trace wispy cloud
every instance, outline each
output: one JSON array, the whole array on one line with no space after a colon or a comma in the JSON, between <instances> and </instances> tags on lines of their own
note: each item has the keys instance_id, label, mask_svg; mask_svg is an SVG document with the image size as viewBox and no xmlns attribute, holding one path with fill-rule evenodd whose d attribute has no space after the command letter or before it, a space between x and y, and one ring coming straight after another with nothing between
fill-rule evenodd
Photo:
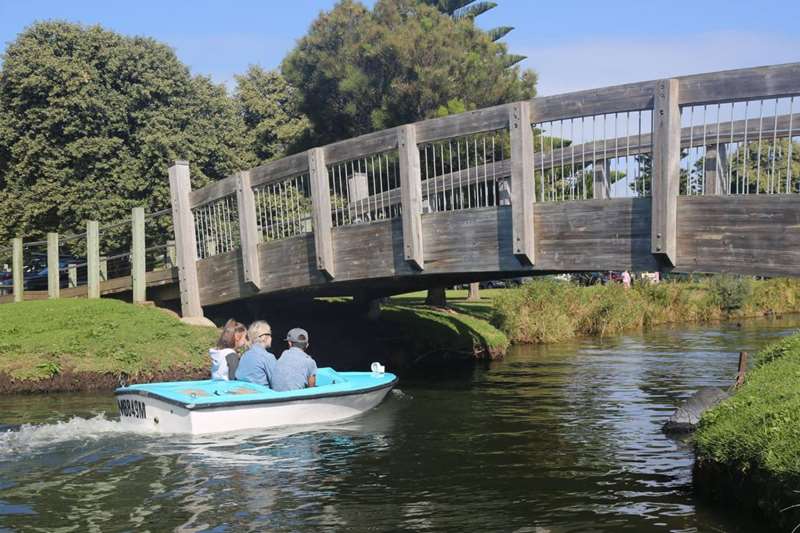
<instances>
[{"instance_id":1,"label":"wispy cloud","mask_svg":"<svg viewBox=\"0 0 800 533\"><path fill-rule=\"evenodd\" d=\"M705 72L800 61L800 37L747 32L722 32L718 33L701 33L671 38L640 39L636 38L612 38L577 42L523 51L528 57L527 65L539 73L539 95L548 95L625 83Z\"/></svg>"}]
</instances>

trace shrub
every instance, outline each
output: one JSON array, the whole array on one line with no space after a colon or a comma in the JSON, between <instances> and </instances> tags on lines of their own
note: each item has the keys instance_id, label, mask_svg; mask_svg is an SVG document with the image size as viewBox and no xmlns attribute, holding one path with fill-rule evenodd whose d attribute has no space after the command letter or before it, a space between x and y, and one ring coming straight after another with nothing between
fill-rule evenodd
<instances>
[{"instance_id":1,"label":"shrub","mask_svg":"<svg viewBox=\"0 0 800 533\"><path fill-rule=\"evenodd\" d=\"M746 278L724 274L722 275L713 277L711 281L711 288L714 295L716 304L726 313L730 313L743 307L752 293L752 286L749 278Z\"/></svg>"}]
</instances>

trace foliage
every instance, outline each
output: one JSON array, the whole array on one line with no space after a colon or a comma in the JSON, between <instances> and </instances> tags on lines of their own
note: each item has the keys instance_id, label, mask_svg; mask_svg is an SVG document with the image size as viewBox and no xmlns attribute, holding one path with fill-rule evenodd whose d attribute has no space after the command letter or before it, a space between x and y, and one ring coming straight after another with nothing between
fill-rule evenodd
<instances>
[{"instance_id":1,"label":"foliage","mask_svg":"<svg viewBox=\"0 0 800 533\"><path fill-rule=\"evenodd\" d=\"M142 206L155 211L170 205L166 170L174 159L189 159L195 188L248 166L253 161L247 156L243 121L223 88L202 77L192 77L171 48L148 38L123 36L96 26L89 27L65 22L45 22L32 25L7 46L0 74L0 233L7 235L22 234L36 239L48 231L79 232L87 218L109 223L129 216L131 207Z\"/></svg>"},{"instance_id":2,"label":"foliage","mask_svg":"<svg viewBox=\"0 0 800 533\"><path fill-rule=\"evenodd\" d=\"M34 379L51 377L67 369L77 372L125 372L131 375L146 374L154 371L181 368L201 369L207 365L207 349L216 341L217 329L186 326L159 310L137 306L114 300L61 299L45 301L30 301L0 306L0 371L20 379Z\"/></svg>"},{"instance_id":3,"label":"foliage","mask_svg":"<svg viewBox=\"0 0 800 533\"><path fill-rule=\"evenodd\" d=\"M492 322L509 336L513 343L549 343L562 341L581 335L607 335L629 330L645 329L654 325L675 322L718 320L730 316L759 316L772 313L800 312L800 279L775 279L751 282L738 280L732 282L712 277L696 281L676 282L663 282L659 284L637 283L630 289L626 289L620 284L612 284L581 287L572 283L546 279L529 282L518 288L501 291L494 297L494 311Z\"/></svg>"},{"instance_id":4,"label":"foliage","mask_svg":"<svg viewBox=\"0 0 800 533\"><path fill-rule=\"evenodd\" d=\"M298 109L299 94L297 90L289 84L278 70L266 71L258 66L250 66L245 74L236 76L237 84L235 98L247 128L252 151L260 162L282 157L291 153L304 144L308 144L310 135L308 119Z\"/></svg>"},{"instance_id":5,"label":"foliage","mask_svg":"<svg viewBox=\"0 0 800 533\"><path fill-rule=\"evenodd\" d=\"M752 295L752 287L749 279L744 277L724 274L712 278L711 285L715 303L724 311L728 313L744 306L747 300Z\"/></svg>"},{"instance_id":6,"label":"foliage","mask_svg":"<svg viewBox=\"0 0 800 533\"><path fill-rule=\"evenodd\" d=\"M495 43L469 20L456 20L414 0L378 0L372 11L351 0L343 0L330 11L322 13L305 36L283 62L282 71L287 80L301 92L300 110L308 116L314 128L317 143L326 143L434 116L442 108L474 109L531 97L535 92L536 76L531 70L521 74L518 68L506 69L507 50L504 44Z\"/></svg>"}]
</instances>

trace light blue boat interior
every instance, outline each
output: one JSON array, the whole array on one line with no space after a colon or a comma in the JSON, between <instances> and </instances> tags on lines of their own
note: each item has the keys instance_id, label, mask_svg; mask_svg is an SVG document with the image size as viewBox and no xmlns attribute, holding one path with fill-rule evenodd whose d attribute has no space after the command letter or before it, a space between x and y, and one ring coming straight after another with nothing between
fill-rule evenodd
<instances>
[{"instance_id":1,"label":"light blue boat interior","mask_svg":"<svg viewBox=\"0 0 800 533\"><path fill-rule=\"evenodd\" d=\"M297 390L278 392L262 385L241 381L215 381L209 380L137 384L116 389L117 394L132 393L143 393L192 406L222 404L230 402L248 402L289 400L322 395L354 394L388 386L398 378L392 373L352 372L337 372L328 366L317 370L316 387Z\"/></svg>"}]
</instances>

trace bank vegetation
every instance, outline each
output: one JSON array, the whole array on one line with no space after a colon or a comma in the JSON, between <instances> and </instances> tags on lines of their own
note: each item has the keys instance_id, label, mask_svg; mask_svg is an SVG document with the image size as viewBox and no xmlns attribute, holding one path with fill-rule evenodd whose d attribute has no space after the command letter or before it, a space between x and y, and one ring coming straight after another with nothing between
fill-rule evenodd
<instances>
[{"instance_id":1,"label":"bank vegetation","mask_svg":"<svg viewBox=\"0 0 800 533\"><path fill-rule=\"evenodd\" d=\"M641 331L656 325L673 323L704 322L800 312L800 280L778 278L766 280L752 280L748 278L723 275L692 280L665 281L657 284L637 283L627 289L620 284L597 285L585 287L569 282L552 279L533 280L517 288L497 292L493 299L492 322L515 343L554 343L580 336L606 336L628 331Z\"/></svg>"},{"instance_id":2,"label":"bank vegetation","mask_svg":"<svg viewBox=\"0 0 800 533\"><path fill-rule=\"evenodd\" d=\"M793 530L800 522L800 426L797 422L800 418L800 332L762 349L756 358L756 366L748 375L745 383L736 394L708 412L703 416L695 436L696 460L694 471L694 485L702 496L727 504L750 510L784 531Z\"/></svg>"}]
</instances>

